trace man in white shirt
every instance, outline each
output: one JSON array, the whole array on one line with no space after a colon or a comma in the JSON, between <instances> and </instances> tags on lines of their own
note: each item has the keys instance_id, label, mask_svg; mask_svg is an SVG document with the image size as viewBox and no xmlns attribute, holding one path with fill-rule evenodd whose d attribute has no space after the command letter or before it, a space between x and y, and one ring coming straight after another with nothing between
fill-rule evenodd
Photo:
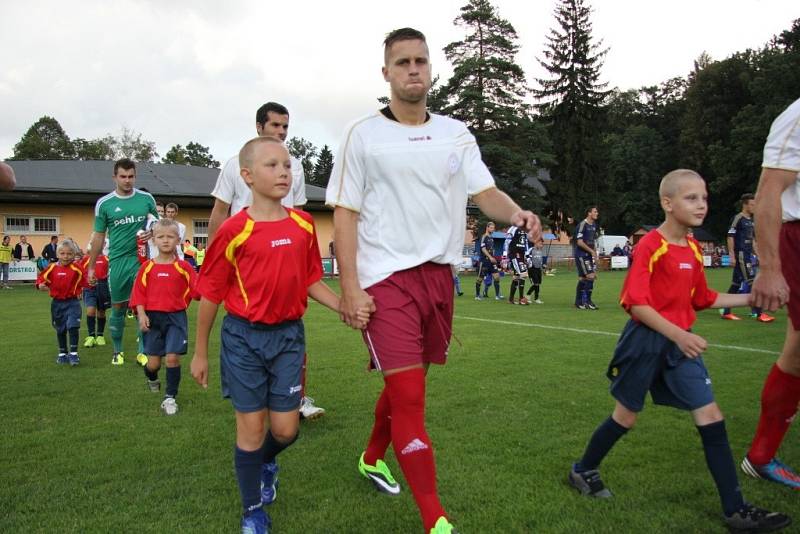
<instances>
[{"instance_id":1,"label":"man in white shirt","mask_svg":"<svg viewBox=\"0 0 800 534\"><path fill-rule=\"evenodd\" d=\"M753 305L771 311L786 304L789 318L785 342L781 354L766 379L761 398L761 412L756 434L749 450L742 463L742 469L749 475L786 485L800 491L800 476L776 457L777 451L797 412L800 401L800 98L775 119L771 127L764 149L764 157L756 197L754 216L757 223L755 230L760 267L752 287Z\"/></svg>"},{"instance_id":2,"label":"man in white shirt","mask_svg":"<svg viewBox=\"0 0 800 534\"><path fill-rule=\"evenodd\" d=\"M220 172L214 189L211 194L216 198L209 221L208 232L208 244L209 246L217 230L224 220L240 211L251 204L252 196L249 188L240 175L238 154L225 162ZM288 135L289 117L289 112L283 105L269 101L256 111L256 131L259 136L271 136L285 141ZM292 187L291 193L282 200L283 206L299 208L306 204L307 200L305 193L305 179L301 162L297 158L291 157Z\"/></svg>"},{"instance_id":3,"label":"man in white shirt","mask_svg":"<svg viewBox=\"0 0 800 534\"><path fill-rule=\"evenodd\" d=\"M186 227L183 223L177 221L176 219L179 209L178 204L170 202L166 205L163 217L175 221L179 229L180 244L185 241ZM184 259L184 253L182 247L178 246L176 250L179 259Z\"/></svg>"},{"instance_id":4,"label":"man in white shirt","mask_svg":"<svg viewBox=\"0 0 800 534\"><path fill-rule=\"evenodd\" d=\"M453 306L453 266L461 262L468 196L487 216L525 228L536 241L542 232L538 216L517 206L507 195L496 188L491 174L483 163L474 137L460 121L426 113L426 100L432 82L428 48L423 34L408 27L391 32L384 42L384 79L390 84L391 99L388 107L350 124L345 132L326 193L326 203L334 208L335 240L342 292L340 317L350 326L363 329L372 367L383 373L385 387L376 404L374 426L366 449L359 460L358 470L382 492L396 495L401 490L382 458L390 442L421 513L425 533L441 534L455 532L438 498L433 450L424 423L426 372L430 363L444 364L452 330ZM359 309L373 312L367 325L358 319ZM408 239L408 235L427 235L424 241Z\"/></svg>"},{"instance_id":5,"label":"man in white shirt","mask_svg":"<svg viewBox=\"0 0 800 534\"><path fill-rule=\"evenodd\" d=\"M252 195L250 189L240 175L239 159L237 155L224 162L212 194L215 200L209 220L207 244L206 249L210 245L219 226L230 216L234 215L252 203ZM256 111L256 130L258 135L276 137L285 142L288 134L289 120L289 111L285 106L274 102L267 102ZM302 164L297 158L291 157L292 191L280 201L284 206L299 208L307 203L305 191L305 179ZM302 379L303 390L300 412L302 419L315 419L325 414L324 409L315 405L314 399L305 395L305 381L306 361L304 361Z\"/></svg>"}]
</instances>

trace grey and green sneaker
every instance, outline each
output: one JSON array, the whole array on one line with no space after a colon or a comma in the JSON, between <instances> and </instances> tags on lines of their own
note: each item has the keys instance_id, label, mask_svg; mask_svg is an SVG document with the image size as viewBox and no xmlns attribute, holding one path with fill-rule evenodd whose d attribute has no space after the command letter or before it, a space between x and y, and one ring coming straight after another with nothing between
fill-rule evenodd
<instances>
[{"instance_id":1,"label":"grey and green sneaker","mask_svg":"<svg viewBox=\"0 0 800 534\"><path fill-rule=\"evenodd\" d=\"M371 481L377 490L388 495L398 495L400 492L400 486L393 477L388 467L384 461L379 458L374 466L365 463L364 458L364 452L359 458L358 470L363 476Z\"/></svg>"},{"instance_id":2,"label":"grey and green sneaker","mask_svg":"<svg viewBox=\"0 0 800 534\"><path fill-rule=\"evenodd\" d=\"M159 392L161 384L159 379L153 380L146 379L149 391L154 392Z\"/></svg>"},{"instance_id":3,"label":"grey and green sneaker","mask_svg":"<svg viewBox=\"0 0 800 534\"><path fill-rule=\"evenodd\" d=\"M599 473L596 469L582 472L576 472L574 464L570 471L568 478L568 483L583 495L599 498L608 498L612 497L611 491L606 487L600 477Z\"/></svg>"}]
</instances>

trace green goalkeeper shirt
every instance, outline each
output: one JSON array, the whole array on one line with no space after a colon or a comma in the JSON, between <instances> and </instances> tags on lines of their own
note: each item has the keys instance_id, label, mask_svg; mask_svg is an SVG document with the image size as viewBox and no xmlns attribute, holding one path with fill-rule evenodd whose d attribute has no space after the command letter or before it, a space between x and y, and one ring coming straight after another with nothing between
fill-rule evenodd
<instances>
[{"instance_id":1,"label":"green goalkeeper shirt","mask_svg":"<svg viewBox=\"0 0 800 534\"><path fill-rule=\"evenodd\" d=\"M126 197L120 196L114 191L100 198L97 202L95 208L95 216L94 231L106 233L109 243L108 261L127 256L135 256L137 252L136 237L137 232L145 227L149 213L158 218L154 197L148 193L135 188L132 194Z\"/></svg>"}]
</instances>

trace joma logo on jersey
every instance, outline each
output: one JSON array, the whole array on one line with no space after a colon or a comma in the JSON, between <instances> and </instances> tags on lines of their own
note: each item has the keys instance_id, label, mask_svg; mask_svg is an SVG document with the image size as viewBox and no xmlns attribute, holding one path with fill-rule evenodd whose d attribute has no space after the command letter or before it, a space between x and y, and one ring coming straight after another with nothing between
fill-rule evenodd
<instances>
[{"instance_id":1,"label":"joma logo on jersey","mask_svg":"<svg viewBox=\"0 0 800 534\"><path fill-rule=\"evenodd\" d=\"M271 241L271 245L273 248L276 247L288 245L292 244L292 242L290 238L286 238L282 239L274 240Z\"/></svg>"},{"instance_id":2,"label":"joma logo on jersey","mask_svg":"<svg viewBox=\"0 0 800 534\"><path fill-rule=\"evenodd\" d=\"M113 226L125 225L130 224L141 223L146 219L146 215L135 217L132 214L121 219L114 220Z\"/></svg>"},{"instance_id":3,"label":"joma logo on jersey","mask_svg":"<svg viewBox=\"0 0 800 534\"><path fill-rule=\"evenodd\" d=\"M693 266L689 263L680 263L679 265L679 269L684 270L692 270Z\"/></svg>"}]
</instances>

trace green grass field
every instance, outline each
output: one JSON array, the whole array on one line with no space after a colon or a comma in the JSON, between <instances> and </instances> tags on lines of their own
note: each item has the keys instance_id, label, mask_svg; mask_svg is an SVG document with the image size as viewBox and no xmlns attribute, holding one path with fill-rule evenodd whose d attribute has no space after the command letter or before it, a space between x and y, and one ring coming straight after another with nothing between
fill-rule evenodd
<instances>
[{"instance_id":1,"label":"green grass field","mask_svg":"<svg viewBox=\"0 0 800 534\"><path fill-rule=\"evenodd\" d=\"M689 414L648 404L635 429L619 442L602 466L604 479L616 497L603 503L578 496L565 482L569 466L581 453L594 427L610 413L613 402L607 391L605 369L626 316L616 304L623 273L602 273L595 290L596 313L572 308L575 274L563 272L545 279L541 297L545 304L520 307L501 302L472 300L474 277L463 277L465 296L456 299L455 341L446 368L432 367L428 383L427 422L436 453L441 500L461 533L594 532L723 532L717 495L705 465L700 441ZM189 377L187 356L179 398L180 411L174 418L160 415L160 395L148 392L141 369L130 356L123 367L110 366L110 347L80 350L82 362L78 369L55 365L55 335L49 324L49 297L26 286L0 293L3 350L0 396L5 429L0 442L0 532L236 532L239 518L239 498L232 465L235 420L229 403L221 399L218 374L218 333L213 339L210 388L203 392ZM417 509L407 488L396 499L376 493L355 467L371 428L373 405L382 384L380 376L366 372L367 354L359 334L343 326L335 315L313 302L306 317L309 360L308 391L328 412L321 420L301 423L300 440L282 455L278 499L269 509L276 533L421 533ZM761 385L781 346L787 318L782 310L773 324L721 321L715 309L700 313L695 330L712 344L705 357L737 460L745 453L757 422ZM795 514L800 526L800 493L741 476L745 497L757 505ZM784 461L800 469L799 430L792 428L780 452ZM731 270L708 271L711 286L726 290ZM134 349L134 321L127 321L126 346L129 357ZM401 472L390 451L387 461L403 484ZM506 295L510 278L502 280Z\"/></svg>"}]
</instances>

